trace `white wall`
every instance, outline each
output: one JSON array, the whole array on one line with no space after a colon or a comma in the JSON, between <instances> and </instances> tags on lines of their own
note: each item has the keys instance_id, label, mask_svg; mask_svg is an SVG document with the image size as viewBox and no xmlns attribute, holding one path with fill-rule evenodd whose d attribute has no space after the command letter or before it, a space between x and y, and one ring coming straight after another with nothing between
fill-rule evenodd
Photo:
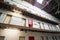
<instances>
[{"instance_id":1,"label":"white wall","mask_svg":"<svg viewBox=\"0 0 60 40\"><path fill-rule=\"evenodd\" d=\"M18 30L14 29L3 29L5 30L0 29L0 36L5 36L5 40L18 40L20 35L22 35L23 37L24 34Z\"/></svg>"}]
</instances>

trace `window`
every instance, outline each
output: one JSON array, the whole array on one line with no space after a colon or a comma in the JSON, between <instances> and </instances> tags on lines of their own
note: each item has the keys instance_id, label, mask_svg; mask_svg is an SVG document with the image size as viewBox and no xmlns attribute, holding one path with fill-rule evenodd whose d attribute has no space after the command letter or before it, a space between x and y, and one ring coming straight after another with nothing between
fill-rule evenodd
<instances>
[{"instance_id":1,"label":"window","mask_svg":"<svg viewBox=\"0 0 60 40\"><path fill-rule=\"evenodd\" d=\"M43 0L37 0L38 3L42 4Z\"/></svg>"},{"instance_id":2,"label":"window","mask_svg":"<svg viewBox=\"0 0 60 40\"><path fill-rule=\"evenodd\" d=\"M7 15L4 21L4 23L8 24L8 22L9 24L12 16L11 15Z\"/></svg>"}]
</instances>

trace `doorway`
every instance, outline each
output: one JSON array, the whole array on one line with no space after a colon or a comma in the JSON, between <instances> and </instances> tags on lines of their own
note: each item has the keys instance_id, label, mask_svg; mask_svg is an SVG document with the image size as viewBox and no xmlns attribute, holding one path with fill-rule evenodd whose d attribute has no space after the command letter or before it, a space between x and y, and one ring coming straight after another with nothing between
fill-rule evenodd
<instances>
[{"instance_id":1,"label":"doorway","mask_svg":"<svg viewBox=\"0 0 60 40\"><path fill-rule=\"evenodd\" d=\"M29 36L29 40L35 40L34 37L35 36Z\"/></svg>"},{"instance_id":2,"label":"doorway","mask_svg":"<svg viewBox=\"0 0 60 40\"><path fill-rule=\"evenodd\" d=\"M0 36L0 40L4 40L5 36Z\"/></svg>"}]
</instances>

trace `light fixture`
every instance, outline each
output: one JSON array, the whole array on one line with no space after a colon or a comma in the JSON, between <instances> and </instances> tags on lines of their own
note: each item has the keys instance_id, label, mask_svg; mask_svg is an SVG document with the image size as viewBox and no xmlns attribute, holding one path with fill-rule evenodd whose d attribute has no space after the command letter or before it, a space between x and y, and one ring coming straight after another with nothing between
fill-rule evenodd
<instances>
[{"instance_id":1,"label":"light fixture","mask_svg":"<svg viewBox=\"0 0 60 40\"><path fill-rule=\"evenodd\" d=\"M43 0L37 0L38 3L42 4Z\"/></svg>"}]
</instances>

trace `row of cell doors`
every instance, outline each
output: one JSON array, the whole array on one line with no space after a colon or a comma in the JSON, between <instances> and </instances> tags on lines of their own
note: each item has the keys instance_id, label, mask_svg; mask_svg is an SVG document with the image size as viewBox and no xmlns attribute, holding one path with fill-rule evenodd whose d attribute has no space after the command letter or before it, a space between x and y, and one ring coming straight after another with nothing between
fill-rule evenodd
<instances>
[{"instance_id":1,"label":"row of cell doors","mask_svg":"<svg viewBox=\"0 0 60 40\"><path fill-rule=\"evenodd\" d=\"M5 36L0 36L0 40L4 40L5 38ZM29 40L34 40L34 38L35 37L31 36L30 35ZM19 37L19 40L25 40L25 37Z\"/></svg>"},{"instance_id":2,"label":"row of cell doors","mask_svg":"<svg viewBox=\"0 0 60 40\"><path fill-rule=\"evenodd\" d=\"M28 40L34 40L34 37L32 36L30 36ZM19 40L25 40L25 37L20 37Z\"/></svg>"},{"instance_id":3,"label":"row of cell doors","mask_svg":"<svg viewBox=\"0 0 60 40\"><path fill-rule=\"evenodd\" d=\"M28 40L35 40L34 36L29 36ZM6 38L4 36L0 36L0 40L4 40ZM19 39L20 40L25 40L25 37L20 36ZM58 39L54 39L52 40L56 40ZM59 39L57 40L60 40L60 36ZM44 38L41 39L44 40ZM47 38L47 40L48 40L48 39Z\"/></svg>"}]
</instances>

